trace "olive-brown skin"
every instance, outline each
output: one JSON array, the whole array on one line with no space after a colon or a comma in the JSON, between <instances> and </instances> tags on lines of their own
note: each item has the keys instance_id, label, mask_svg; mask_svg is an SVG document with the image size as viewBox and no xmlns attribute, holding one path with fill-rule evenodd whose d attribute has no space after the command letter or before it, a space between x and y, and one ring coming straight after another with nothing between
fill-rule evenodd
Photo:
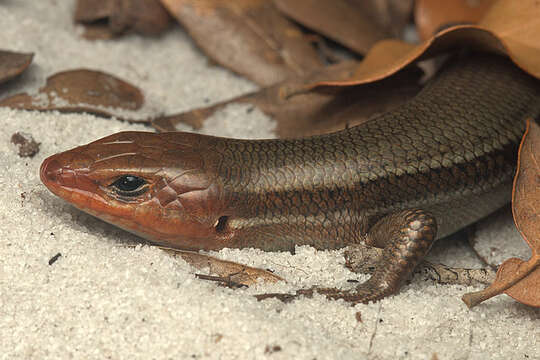
<instances>
[{"instance_id":1,"label":"olive-brown skin","mask_svg":"<svg viewBox=\"0 0 540 360\"><path fill-rule=\"evenodd\" d=\"M433 240L447 235L485 216L509 201L518 143L524 129L526 118L538 116L540 109L540 89L538 81L525 74L508 60L492 55L477 55L452 62L411 101L392 111L374 118L359 126L331 134L293 140L237 140L185 133L164 133L122 132L45 159L41 169L42 182L54 193L72 203L80 209L159 244L186 249L219 249L225 247L256 247L266 250L294 250L295 245L308 244L320 249L337 248L365 240L381 248L398 242L401 233L411 234L400 247L388 252L381 269L411 253L410 259L395 270L400 273L389 291L379 290L379 298L393 291L429 249ZM144 178L148 185L147 191L136 197L126 198L115 193L111 184L126 173Z\"/></svg>"}]
</instances>

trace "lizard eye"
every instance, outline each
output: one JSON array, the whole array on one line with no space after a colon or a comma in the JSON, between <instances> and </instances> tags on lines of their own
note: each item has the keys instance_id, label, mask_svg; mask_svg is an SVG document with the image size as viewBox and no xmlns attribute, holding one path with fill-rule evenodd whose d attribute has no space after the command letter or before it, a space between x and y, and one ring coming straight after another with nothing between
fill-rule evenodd
<instances>
[{"instance_id":1,"label":"lizard eye","mask_svg":"<svg viewBox=\"0 0 540 360\"><path fill-rule=\"evenodd\" d=\"M137 196L142 194L148 189L146 180L140 177L132 175L123 175L110 185L119 195L126 196Z\"/></svg>"}]
</instances>

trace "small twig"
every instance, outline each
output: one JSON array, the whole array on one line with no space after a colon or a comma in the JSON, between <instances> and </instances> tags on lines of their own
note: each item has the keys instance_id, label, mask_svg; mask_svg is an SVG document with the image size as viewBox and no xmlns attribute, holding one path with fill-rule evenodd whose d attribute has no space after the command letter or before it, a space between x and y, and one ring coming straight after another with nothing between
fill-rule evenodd
<instances>
[{"instance_id":1,"label":"small twig","mask_svg":"<svg viewBox=\"0 0 540 360\"><path fill-rule=\"evenodd\" d=\"M53 265L62 255L59 251L58 253L49 259L48 263L49 265Z\"/></svg>"},{"instance_id":2,"label":"small twig","mask_svg":"<svg viewBox=\"0 0 540 360\"><path fill-rule=\"evenodd\" d=\"M207 275L203 274L195 274L196 277L204 280L213 281L220 283L225 286L234 289L245 287L246 289L248 286L244 284L238 283L231 280L231 276L224 277Z\"/></svg>"}]
</instances>

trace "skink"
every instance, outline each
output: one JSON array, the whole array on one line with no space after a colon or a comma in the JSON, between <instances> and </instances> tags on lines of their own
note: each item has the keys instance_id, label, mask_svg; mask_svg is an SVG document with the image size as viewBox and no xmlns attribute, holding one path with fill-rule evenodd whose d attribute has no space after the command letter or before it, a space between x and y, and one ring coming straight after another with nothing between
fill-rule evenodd
<instances>
[{"instance_id":1,"label":"skink","mask_svg":"<svg viewBox=\"0 0 540 360\"><path fill-rule=\"evenodd\" d=\"M523 72L507 59L493 55L475 54L452 62L411 101L392 111L376 117L357 127L326 135L291 140L240 140L185 133L168 133L122 132L50 157L43 162L40 172L43 183L54 193L82 210L158 244L184 249L210 249L255 247L271 251L294 250L295 245L310 245L320 249L333 249L360 242L384 248L384 255L371 278L359 286L351 296L354 301L366 302L379 299L395 292L429 250L434 240L445 236L487 215L509 201L518 143L523 132L526 118L540 114L540 83Z\"/></svg>"}]
</instances>

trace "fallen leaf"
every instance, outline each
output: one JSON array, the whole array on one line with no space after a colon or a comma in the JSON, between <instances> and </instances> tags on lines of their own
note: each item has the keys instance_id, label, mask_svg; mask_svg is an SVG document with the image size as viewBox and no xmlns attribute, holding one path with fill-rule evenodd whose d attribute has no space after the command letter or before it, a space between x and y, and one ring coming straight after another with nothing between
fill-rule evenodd
<instances>
[{"instance_id":1,"label":"fallen leaf","mask_svg":"<svg viewBox=\"0 0 540 360\"><path fill-rule=\"evenodd\" d=\"M348 0L321 1L316 0L273 0L279 10L305 26L318 32L360 54L364 54L377 42L383 39L401 37L403 30L406 25L412 10L412 1L379 0L358 0L354 1Z\"/></svg>"},{"instance_id":2,"label":"fallen leaf","mask_svg":"<svg viewBox=\"0 0 540 360\"><path fill-rule=\"evenodd\" d=\"M521 68L536 78L540 78L540 42L540 6L540 2L533 0L522 0L518 1L510 0L498 0L491 8L478 25L492 32L499 37L504 49L513 61Z\"/></svg>"},{"instance_id":3,"label":"fallen leaf","mask_svg":"<svg viewBox=\"0 0 540 360\"><path fill-rule=\"evenodd\" d=\"M161 33L167 29L171 23L172 19L159 0L78 0L74 16L75 21L81 23L85 26L85 30L84 37L90 39L108 39L118 35L127 31L134 31L142 34L151 35L156 35Z\"/></svg>"},{"instance_id":4,"label":"fallen leaf","mask_svg":"<svg viewBox=\"0 0 540 360\"><path fill-rule=\"evenodd\" d=\"M523 304L535 307L540 307L540 261L537 261L535 270L534 270L527 276L508 289L503 292ZM496 282L505 282L515 278L522 272L528 272L530 264L518 258L511 258L501 265L500 269L498 272Z\"/></svg>"},{"instance_id":5,"label":"fallen leaf","mask_svg":"<svg viewBox=\"0 0 540 360\"><path fill-rule=\"evenodd\" d=\"M207 269L210 273L218 276L221 278L229 280L234 283L248 286L253 285L260 281L267 282L272 282L283 281L283 279L269 271L248 266L230 261L222 260L208 255L200 254L196 252L159 247L164 251L174 256L179 256L195 268L200 270Z\"/></svg>"},{"instance_id":6,"label":"fallen leaf","mask_svg":"<svg viewBox=\"0 0 540 360\"><path fill-rule=\"evenodd\" d=\"M527 121L527 128L520 145L518 160L518 167L514 181L512 205L514 220L519 231L531 249L531 258L526 261L516 258L510 258L499 267L495 281L487 288L478 292L465 294L462 299L470 308L494 296L504 292L519 302L531 306L540 307L540 157L540 126L533 121Z\"/></svg>"},{"instance_id":7,"label":"fallen leaf","mask_svg":"<svg viewBox=\"0 0 540 360\"><path fill-rule=\"evenodd\" d=\"M81 23L84 27L83 37L84 37L90 40L95 40L99 39L103 40L107 40L119 35L109 26L108 19L115 11L116 0L77 0L74 16L74 21L77 23Z\"/></svg>"},{"instance_id":8,"label":"fallen leaf","mask_svg":"<svg viewBox=\"0 0 540 360\"><path fill-rule=\"evenodd\" d=\"M386 29L395 37L401 38L412 17L414 1L410 0L354 0L363 4L364 4L368 7L365 11L370 11L377 20L380 26L384 27Z\"/></svg>"},{"instance_id":9,"label":"fallen leaf","mask_svg":"<svg viewBox=\"0 0 540 360\"><path fill-rule=\"evenodd\" d=\"M420 90L419 79L421 75L420 71L405 72L399 75L383 81L360 87L334 88L319 88L313 91L301 93L297 90L303 88L305 84L329 72L345 78L358 63L348 62L329 66L305 78L297 78L263 89L258 92L246 95L208 107L189 111L184 113L162 117L153 120L153 126L160 131L177 131L176 125L180 123L189 125L197 129L201 128L205 121L217 111L231 104L250 104L274 119L277 123L276 134L281 138L291 138L329 133L360 124L375 114L385 112L403 103L414 96Z\"/></svg>"},{"instance_id":10,"label":"fallen leaf","mask_svg":"<svg viewBox=\"0 0 540 360\"><path fill-rule=\"evenodd\" d=\"M118 2L117 0L78 0L76 4L74 15L74 19L76 22L89 23L96 21L102 20L107 18L114 12Z\"/></svg>"},{"instance_id":11,"label":"fallen leaf","mask_svg":"<svg viewBox=\"0 0 540 360\"><path fill-rule=\"evenodd\" d=\"M417 45L410 44L397 40L383 40L374 45L364 59L354 71L349 79L335 78L329 77L307 85L304 90L310 89L317 86L350 86L364 84L380 80L393 74L416 61L425 59L460 48L467 48L498 53L506 53L518 66L531 75L540 79L540 35L540 3L535 0L500 0L493 4L478 25L461 25L452 27L438 33L429 39Z\"/></svg>"},{"instance_id":12,"label":"fallen leaf","mask_svg":"<svg viewBox=\"0 0 540 360\"><path fill-rule=\"evenodd\" d=\"M122 119L121 110L138 110L145 100L139 89L128 83L111 75L102 72L84 69L78 69L58 73L48 78L46 84L38 93L33 95L25 94L18 94L7 98L0 101L0 106L30 110L56 110L66 112L86 112L102 116L110 117L115 116ZM146 122L145 119L139 122Z\"/></svg>"},{"instance_id":13,"label":"fallen leaf","mask_svg":"<svg viewBox=\"0 0 540 360\"><path fill-rule=\"evenodd\" d=\"M531 248L532 254L530 260L526 262L515 258L508 261L499 268L497 281L501 282L511 277L515 277L522 270L526 271L527 266L536 266L534 272L504 292L523 304L540 307L540 157L540 126L533 121L529 121L527 131L522 141L518 158L518 167L514 181L513 198L513 214L516 225L522 236Z\"/></svg>"},{"instance_id":14,"label":"fallen leaf","mask_svg":"<svg viewBox=\"0 0 540 360\"><path fill-rule=\"evenodd\" d=\"M0 50L0 84L5 82L18 76L28 68L32 61L34 53L20 53Z\"/></svg>"},{"instance_id":15,"label":"fallen leaf","mask_svg":"<svg viewBox=\"0 0 540 360\"><path fill-rule=\"evenodd\" d=\"M454 0L450 2L438 0L418 0L415 2L414 13L415 23L421 39L424 40L428 38L444 28L455 25L470 24L475 24L479 22L496 0Z\"/></svg>"},{"instance_id":16,"label":"fallen leaf","mask_svg":"<svg viewBox=\"0 0 540 360\"><path fill-rule=\"evenodd\" d=\"M317 52L297 25L285 18L274 6L271 0L243 0L231 1L209 0L161 0L165 6L187 30L195 41L208 56L221 65L247 77L260 85L268 86L293 76L302 76L323 65Z\"/></svg>"},{"instance_id":17,"label":"fallen leaf","mask_svg":"<svg viewBox=\"0 0 540 360\"><path fill-rule=\"evenodd\" d=\"M82 35L85 39L92 40L109 40L114 38L118 36L119 34L114 33L110 28L108 24L95 23L97 24L84 24L84 31Z\"/></svg>"}]
</instances>

